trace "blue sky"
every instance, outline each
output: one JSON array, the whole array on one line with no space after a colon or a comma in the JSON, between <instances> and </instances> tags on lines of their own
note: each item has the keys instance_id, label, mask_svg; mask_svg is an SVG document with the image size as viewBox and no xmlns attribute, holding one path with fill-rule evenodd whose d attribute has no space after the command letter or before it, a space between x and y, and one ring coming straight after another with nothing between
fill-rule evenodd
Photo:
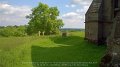
<instances>
[{"instance_id":1,"label":"blue sky","mask_svg":"<svg viewBox=\"0 0 120 67\"><path fill-rule=\"evenodd\" d=\"M65 26L64 24L64 28L84 28L84 18L85 20L84 16L88 8L92 1L93 0L0 0L0 26L15 25L23 25L28 23L28 19L25 18L25 16L31 13L31 8L36 7L40 1L41 2L47 4L50 6L57 6L60 12L60 14L59 18L63 19Z\"/></svg>"}]
</instances>

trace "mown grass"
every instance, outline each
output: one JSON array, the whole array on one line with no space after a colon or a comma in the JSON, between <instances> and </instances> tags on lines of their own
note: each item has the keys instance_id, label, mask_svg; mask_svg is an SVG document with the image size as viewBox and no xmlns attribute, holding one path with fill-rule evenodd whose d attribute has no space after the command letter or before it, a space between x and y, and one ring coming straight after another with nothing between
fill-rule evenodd
<instances>
[{"instance_id":1,"label":"mown grass","mask_svg":"<svg viewBox=\"0 0 120 67\"><path fill-rule=\"evenodd\" d=\"M106 46L98 46L94 44L88 42L84 40L84 32L70 32L70 36L66 37L62 37L57 35L58 36L50 36L32 37L18 37L4 38L0 38L0 67L50 67L49 65L51 65L56 62L57 65L51 66L52 67L85 67L87 65L88 65L87 67L97 67L101 58L105 52ZM77 66L72 65L70 66L70 64L76 64L77 62L81 62L81 64ZM96 62L94 63L89 63L91 62ZM82 63L85 62L87 63ZM63 62L65 63L62 63ZM71 63L72 62L74 63ZM45 66L44 65L45 63Z\"/></svg>"}]
</instances>

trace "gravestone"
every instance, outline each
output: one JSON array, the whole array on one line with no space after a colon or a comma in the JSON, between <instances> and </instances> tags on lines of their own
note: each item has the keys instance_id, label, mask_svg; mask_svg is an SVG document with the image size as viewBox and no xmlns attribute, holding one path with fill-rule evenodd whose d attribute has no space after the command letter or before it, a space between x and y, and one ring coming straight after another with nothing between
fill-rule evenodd
<instances>
[{"instance_id":1,"label":"gravestone","mask_svg":"<svg viewBox=\"0 0 120 67\"><path fill-rule=\"evenodd\" d=\"M45 32L43 32L43 37L45 34Z\"/></svg>"},{"instance_id":2,"label":"gravestone","mask_svg":"<svg viewBox=\"0 0 120 67\"><path fill-rule=\"evenodd\" d=\"M39 30L38 33L39 37L41 33Z\"/></svg>"},{"instance_id":3,"label":"gravestone","mask_svg":"<svg viewBox=\"0 0 120 67\"><path fill-rule=\"evenodd\" d=\"M68 32L62 32L62 37L67 37L68 36Z\"/></svg>"}]
</instances>

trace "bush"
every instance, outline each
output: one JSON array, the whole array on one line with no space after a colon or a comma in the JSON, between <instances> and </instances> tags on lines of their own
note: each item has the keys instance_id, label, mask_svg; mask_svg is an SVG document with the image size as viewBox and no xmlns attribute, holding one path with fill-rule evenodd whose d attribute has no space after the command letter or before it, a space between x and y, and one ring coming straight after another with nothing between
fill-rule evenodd
<instances>
[{"instance_id":1,"label":"bush","mask_svg":"<svg viewBox=\"0 0 120 67\"><path fill-rule=\"evenodd\" d=\"M8 27L0 28L0 36L8 37L11 36L26 36L26 27L24 26L6 26Z\"/></svg>"}]
</instances>

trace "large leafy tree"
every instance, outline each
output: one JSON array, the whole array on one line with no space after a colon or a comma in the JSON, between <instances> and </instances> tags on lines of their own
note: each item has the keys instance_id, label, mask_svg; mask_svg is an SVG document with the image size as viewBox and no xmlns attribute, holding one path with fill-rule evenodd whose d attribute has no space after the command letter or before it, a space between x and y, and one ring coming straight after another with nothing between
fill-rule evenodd
<instances>
[{"instance_id":1,"label":"large leafy tree","mask_svg":"<svg viewBox=\"0 0 120 67\"><path fill-rule=\"evenodd\" d=\"M58 19L57 16L59 16L59 12L57 8L58 7L49 7L47 4L39 3L40 4L36 7L32 9L32 14L31 14L26 17L30 19L28 24L29 24L27 28L27 33L29 34L33 34L39 32L37 31L45 32L45 34L55 33L60 30L58 29L61 28L63 26L63 22L62 19Z\"/></svg>"}]
</instances>

